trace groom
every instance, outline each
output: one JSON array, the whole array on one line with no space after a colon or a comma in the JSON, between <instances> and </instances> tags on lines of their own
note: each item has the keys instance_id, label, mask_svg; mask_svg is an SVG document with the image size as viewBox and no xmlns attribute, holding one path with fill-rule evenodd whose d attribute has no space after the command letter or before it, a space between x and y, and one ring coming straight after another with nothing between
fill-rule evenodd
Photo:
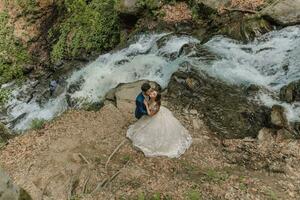
<instances>
[{"instance_id":1,"label":"groom","mask_svg":"<svg viewBox=\"0 0 300 200\"><path fill-rule=\"evenodd\" d=\"M139 119L144 115L148 115L146 107L144 103L144 99L149 100L150 91L151 87L149 83L144 83L141 87L142 92L136 97L136 105L135 116L138 120Z\"/></svg>"}]
</instances>

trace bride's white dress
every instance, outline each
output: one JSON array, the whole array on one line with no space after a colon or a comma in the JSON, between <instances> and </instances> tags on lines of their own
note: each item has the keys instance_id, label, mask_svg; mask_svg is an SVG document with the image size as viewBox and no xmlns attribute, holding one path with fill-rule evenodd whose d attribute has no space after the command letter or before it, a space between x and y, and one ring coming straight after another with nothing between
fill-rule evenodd
<instances>
[{"instance_id":1,"label":"bride's white dress","mask_svg":"<svg viewBox=\"0 0 300 200\"><path fill-rule=\"evenodd\" d=\"M151 117L149 116L144 116L138 121L134 124L130 126L127 132L127 137L131 139L134 146L140 149L145 155L150 157L157 156L165 156L173 158L177 158L187 150L192 143L192 139L188 132L181 124L173 115L172 112L165 107L161 106L159 112L155 115Z\"/></svg>"}]
</instances>

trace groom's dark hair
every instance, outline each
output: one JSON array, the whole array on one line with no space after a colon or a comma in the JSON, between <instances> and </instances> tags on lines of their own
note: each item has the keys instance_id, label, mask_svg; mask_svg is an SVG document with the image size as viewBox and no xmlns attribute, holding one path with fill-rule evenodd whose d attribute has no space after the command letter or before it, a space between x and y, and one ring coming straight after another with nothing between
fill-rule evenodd
<instances>
[{"instance_id":1,"label":"groom's dark hair","mask_svg":"<svg viewBox=\"0 0 300 200\"><path fill-rule=\"evenodd\" d=\"M147 92L151 87L152 86L148 83L143 83L143 86L142 84L141 89L143 92Z\"/></svg>"}]
</instances>

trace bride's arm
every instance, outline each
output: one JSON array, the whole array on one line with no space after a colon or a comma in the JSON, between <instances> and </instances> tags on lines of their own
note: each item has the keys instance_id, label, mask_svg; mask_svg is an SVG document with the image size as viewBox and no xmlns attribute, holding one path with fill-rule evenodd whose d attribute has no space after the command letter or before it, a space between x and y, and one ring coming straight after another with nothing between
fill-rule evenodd
<instances>
[{"instance_id":1,"label":"bride's arm","mask_svg":"<svg viewBox=\"0 0 300 200\"><path fill-rule=\"evenodd\" d=\"M146 107L147 113L150 117L151 115L152 117L151 112L149 108L148 102L145 100L144 99L144 103Z\"/></svg>"},{"instance_id":2,"label":"bride's arm","mask_svg":"<svg viewBox=\"0 0 300 200\"><path fill-rule=\"evenodd\" d=\"M159 105L155 105L157 106L156 109L151 112L150 116L153 116L159 112L160 108L160 106Z\"/></svg>"}]
</instances>

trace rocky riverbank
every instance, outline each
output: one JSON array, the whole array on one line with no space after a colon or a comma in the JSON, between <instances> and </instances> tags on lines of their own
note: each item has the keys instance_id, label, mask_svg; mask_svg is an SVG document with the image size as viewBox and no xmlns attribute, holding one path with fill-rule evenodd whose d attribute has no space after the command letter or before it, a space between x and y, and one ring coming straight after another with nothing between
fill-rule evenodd
<instances>
[{"instance_id":1,"label":"rocky riverbank","mask_svg":"<svg viewBox=\"0 0 300 200\"><path fill-rule=\"evenodd\" d=\"M265 124L258 121L254 125L248 116L237 110L231 111L227 108L225 95L233 101L241 89L225 90L224 86L218 90L209 92L205 88L219 82L203 74L179 71L173 75L167 89L163 91L163 104L171 110L174 114L189 131L193 138L193 143L190 149L179 159L157 158L145 158L141 152L133 148L129 140L125 136L128 126L135 121L133 117L134 99L143 81L121 85L107 94L106 100L103 107L98 111L69 110L61 116L46 124L45 128L29 132L16 138L9 140L8 145L1 149L0 161L3 168L10 174L14 181L28 191L33 199L112 199L149 199L153 198L162 199L233 199L237 198L252 199L296 199L299 195L299 188L300 172L298 168L300 161L299 141L286 136L285 129L264 128ZM254 117L264 111L259 107L252 106L246 99L237 103L236 108L249 107L246 111ZM245 131L244 139L228 139L219 136L229 136L228 131ZM224 98L223 104L218 105L211 101L212 97L217 99ZM219 123L218 119L227 117L232 116L231 122ZM207 109L216 110L215 116L211 115ZM243 123L236 119L244 117ZM264 115L270 115L269 109ZM187 103L187 99L194 100Z\"/></svg>"},{"instance_id":2,"label":"rocky riverbank","mask_svg":"<svg viewBox=\"0 0 300 200\"><path fill-rule=\"evenodd\" d=\"M19 123L24 127L36 116L35 112L48 119L66 112L50 121L36 121L35 129L13 139L6 127L0 124L0 166L9 173L15 183L21 186L35 199L231 199L295 199L299 197L300 164L299 131L298 113L300 94L299 78L293 75L297 71L297 56L293 55L279 59L261 66L262 60L246 63L247 56L238 59L216 52L215 48L225 48L231 54L233 49L243 55L250 54L250 58L269 56L268 51L279 51L272 42L285 38L283 45L297 40L297 28L287 30L273 40L263 37L258 39L272 41L266 45L258 43L244 46L227 38L214 38L225 46L201 45L215 35L223 35L246 42L272 30L299 23L299 0L270 1L198 0L188 2L150 1L124 0L113 6L102 1L74 1L70 4L60 1L38 1L33 4L11 1L0 1L0 10L5 12L1 17L7 42L1 46L0 65L0 84L17 77L23 73L29 74L30 80L22 85L26 88L16 92L10 105L1 110L0 120L8 127L14 127ZM128 126L133 123L134 97L138 93L141 81L119 85L106 93L110 89L119 83L142 79L143 76L164 82L163 102L189 131L193 138L193 146L179 159L155 158L145 158L142 153L133 148L125 136ZM258 85L250 84L253 79L242 76L246 83L226 81L227 76L234 80L235 67L243 67L254 64L255 68L246 68L246 72L259 78L285 74L284 78L262 81ZM102 56L88 66L86 70L73 72L84 67L99 54L118 46L116 50ZM17 87L16 82L6 85L5 92L0 88L0 105L5 99L6 89ZM165 35L154 34L140 35L138 43L131 43L142 32L173 32ZM236 64L222 78L217 70L222 63L224 73L229 64ZM54 93L50 95L49 84L50 80L56 80L58 85ZM257 98L263 93L272 99L271 105ZM95 27L93 23L103 16L112 21L101 21L101 27ZM295 49L284 48L281 54L298 54ZM122 65L131 73L122 73ZM18 194L21 190L9 186ZM151 82L155 87L160 88L157 83ZM10 108L11 112L15 117L8 116ZM82 20L90 23L79 24ZM97 74L101 68L101 76ZM273 87L281 87L272 91Z\"/></svg>"}]
</instances>

